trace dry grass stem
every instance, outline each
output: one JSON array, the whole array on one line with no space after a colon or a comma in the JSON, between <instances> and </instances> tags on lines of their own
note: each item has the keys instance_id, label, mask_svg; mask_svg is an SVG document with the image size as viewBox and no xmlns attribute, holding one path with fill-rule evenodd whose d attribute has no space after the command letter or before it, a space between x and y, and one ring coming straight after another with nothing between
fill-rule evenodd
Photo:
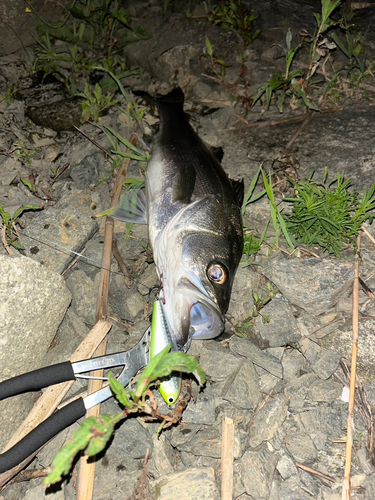
<instances>
[{"instance_id":1,"label":"dry grass stem","mask_svg":"<svg viewBox=\"0 0 375 500\"><path fill-rule=\"evenodd\" d=\"M119 252L115 238L113 238L113 242L112 244L113 250L113 254L121 270L124 275L124 280L125 284L129 290L131 283L131 282L129 274L126 266Z\"/></svg>"},{"instance_id":2,"label":"dry grass stem","mask_svg":"<svg viewBox=\"0 0 375 500\"><path fill-rule=\"evenodd\" d=\"M352 330L353 328L352 343L351 372L350 381L349 406L348 409L347 432L345 468L343 483L342 500L350 500L350 480L352 456L352 452L354 437L354 410L357 360L359 312L359 257L361 238L361 232L357 239L357 251L355 256L354 271L353 294L352 319Z\"/></svg>"},{"instance_id":3,"label":"dry grass stem","mask_svg":"<svg viewBox=\"0 0 375 500\"><path fill-rule=\"evenodd\" d=\"M335 483L335 479L316 470L302 464L298 463L295 463L296 467L301 469L312 474L322 478L333 483Z\"/></svg>"},{"instance_id":4,"label":"dry grass stem","mask_svg":"<svg viewBox=\"0 0 375 500\"><path fill-rule=\"evenodd\" d=\"M107 216L105 221L104 242L100 280L96 312L96 319L107 319L108 294L109 286L113 236L114 220L111 216ZM80 458L80 467L77 485L77 500L91 500L93 495L95 468L95 460L88 461L88 457L84 456ZM123 163L117 175L114 189L112 197L111 208L115 206L119 201L123 183L126 177L130 159L125 157ZM88 395L101 389L103 385L103 380L90 380L88 387ZM95 356L100 356L105 355L107 343L107 337L105 337L95 352ZM98 417L100 413L100 404L87 411L87 417L92 416ZM99 370L91 373L92 376L99 377L103 377L103 370ZM137 137L134 133L130 138L130 142L135 145L137 141Z\"/></svg>"}]
</instances>

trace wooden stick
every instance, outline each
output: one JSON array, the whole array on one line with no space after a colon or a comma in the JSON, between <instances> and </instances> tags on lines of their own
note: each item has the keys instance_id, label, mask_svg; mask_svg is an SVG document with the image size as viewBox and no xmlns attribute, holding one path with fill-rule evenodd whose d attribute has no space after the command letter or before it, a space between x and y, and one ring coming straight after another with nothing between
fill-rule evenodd
<instances>
[{"instance_id":1,"label":"wooden stick","mask_svg":"<svg viewBox=\"0 0 375 500\"><path fill-rule=\"evenodd\" d=\"M232 500L233 496L233 470L234 448L234 424L233 419L226 417L223 421L222 439L221 468L222 477L221 482L221 500Z\"/></svg>"},{"instance_id":2,"label":"wooden stick","mask_svg":"<svg viewBox=\"0 0 375 500\"><path fill-rule=\"evenodd\" d=\"M69 381L49 387L45 391L42 396L38 399L30 413L16 432L7 444L3 451L4 452L10 448L19 441L38 425L53 413L67 393L74 381ZM111 324L103 321L99 321L88 334L81 344L78 347L70 359L71 363L92 357L97 347L111 328ZM0 475L0 488L6 484L9 480L31 461L34 455L32 455L22 462L21 467L17 466Z\"/></svg>"},{"instance_id":3,"label":"wooden stick","mask_svg":"<svg viewBox=\"0 0 375 500\"><path fill-rule=\"evenodd\" d=\"M104 244L99 289L96 312L96 318L107 319L108 296L112 250L114 219L108 216L106 218L104 236ZM95 468L95 460L88 461L88 456L82 456L80 460L80 467L77 485L77 500L91 500L93 495ZM126 177L130 159L125 158L116 178L114 190L112 197L111 208L115 206L119 201L123 183ZM101 389L103 384L103 380L90 380L88 387L88 394ZM105 354L107 345L107 338L105 338L99 346L94 356L101 356ZM100 413L100 404L87 411L87 417L92 416L98 417ZM96 377L103 377L103 370L97 370L91 374ZM136 134L132 134L130 141L135 146L137 139Z\"/></svg>"},{"instance_id":4,"label":"wooden stick","mask_svg":"<svg viewBox=\"0 0 375 500\"><path fill-rule=\"evenodd\" d=\"M299 468L305 471L322 478L333 483L335 483L335 479L316 470L302 464L298 463L294 464Z\"/></svg>"},{"instance_id":5,"label":"wooden stick","mask_svg":"<svg viewBox=\"0 0 375 500\"><path fill-rule=\"evenodd\" d=\"M346 454L344 480L343 481L342 500L350 500L350 477L351 471L352 449L354 438L354 408L355 396L356 374L358 339L359 307L358 298L359 300L359 256L361 237L361 233L359 233L357 240L357 251L355 256L354 271L353 294L352 319L352 327L353 331L352 340L352 351L351 366L350 387L347 426Z\"/></svg>"}]
</instances>

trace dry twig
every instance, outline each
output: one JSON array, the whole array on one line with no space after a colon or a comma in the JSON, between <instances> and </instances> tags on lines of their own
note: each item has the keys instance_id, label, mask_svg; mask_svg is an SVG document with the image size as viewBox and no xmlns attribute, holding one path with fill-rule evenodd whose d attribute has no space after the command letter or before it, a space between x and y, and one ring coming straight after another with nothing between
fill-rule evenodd
<instances>
[{"instance_id":1,"label":"dry twig","mask_svg":"<svg viewBox=\"0 0 375 500\"><path fill-rule=\"evenodd\" d=\"M351 368L349 401L347 431L346 454L344 479L343 480L342 500L350 500L350 478L351 470L352 452L354 437L354 408L355 394L356 376L357 354L358 345L359 303L359 255L361 239L361 233L359 233L357 240L357 251L355 257L354 271L353 294L352 321L353 332L352 341L352 349Z\"/></svg>"}]
</instances>

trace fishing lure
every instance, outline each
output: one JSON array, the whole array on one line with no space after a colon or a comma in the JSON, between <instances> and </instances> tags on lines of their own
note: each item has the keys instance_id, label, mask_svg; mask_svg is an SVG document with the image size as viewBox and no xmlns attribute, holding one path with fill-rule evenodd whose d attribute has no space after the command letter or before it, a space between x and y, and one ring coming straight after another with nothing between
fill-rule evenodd
<instances>
[{"instance_id":1,"label":"fishing lure","mask_svg":"<svg viewBox=\"0 0 375 500\"><path fill-rule=\"evenodd\" d=\"M161 300L156 300L153 305L153 309L151 329L150 350L150 360L154 357L170 343L173 351L174 347L172 341L171 336L163 310L163 305ZM182 380L181 374L177 375L173 375L160 383L159 390L163 398L168 405L173 405L177 400L181 392Z\"/></svg>"}]
</instances>

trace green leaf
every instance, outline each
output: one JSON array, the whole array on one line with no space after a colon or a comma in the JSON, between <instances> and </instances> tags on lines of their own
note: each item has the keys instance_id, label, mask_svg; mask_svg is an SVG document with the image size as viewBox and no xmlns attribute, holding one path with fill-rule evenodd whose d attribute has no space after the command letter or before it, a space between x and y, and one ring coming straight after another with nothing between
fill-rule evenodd
<instances>
[{"instance_id":1,"label":"green leaf","mask_svg":"<svg viewBox=\"0 0 375 500\"><path fill-rule=\"evenodd\" d=\"M108 377L111 389L114 393L116 397L116 398L121 404L127 408L132 408L134 404L130 402L126 391L123 385L114 377L113 376L110 372Z\"/></svg>"},{"instance_id":2,"label":"green leaf","mask_svg":"<svg viewBox=\"0 0 375 500\"><path fill-rule=\"evenodd\" d=\"M63 475L67 475L70 470L72 462L78 452L85 449L93 435L92 430L98 420L92 416L83 421L79 428L56 455L52 463L52 470L48 476L44 479L44 485L53 484L61 480Z\"/></svg>"},{"instance_id":3,"label":"green leaf","mask_svg":"<svg viewBox=\"0 0 375 500\"><path fill-rule=\"evenodd\" d=\"M211 58L212 56L213 58L213 51L212 46L207 35L206 35L205 39L205 43L207 51L207 52Z\"/></svg>"},{"instance_id":4,"label":"green leaf","mask_svg":"<svg viewBox=\"0 0 375 500\"><path fill-rule=\"evenodd\" d=\"M20 178L21 181L32 193L35 192L36 188L35 189L35 184L25 179Z\"/></svg>"},{"instance_id":5,"label":"green leaf","mask_svg":"<svg viewBox=\"0 0 375 500\"><path fill-rule=\"evenodd\" d=\"M19 207L14 213L11 220L12 220L13 223L24 211L31 210L39 210L43 209L43 206L38 206L26 204Z\"/></svg>"}]
</instances>

